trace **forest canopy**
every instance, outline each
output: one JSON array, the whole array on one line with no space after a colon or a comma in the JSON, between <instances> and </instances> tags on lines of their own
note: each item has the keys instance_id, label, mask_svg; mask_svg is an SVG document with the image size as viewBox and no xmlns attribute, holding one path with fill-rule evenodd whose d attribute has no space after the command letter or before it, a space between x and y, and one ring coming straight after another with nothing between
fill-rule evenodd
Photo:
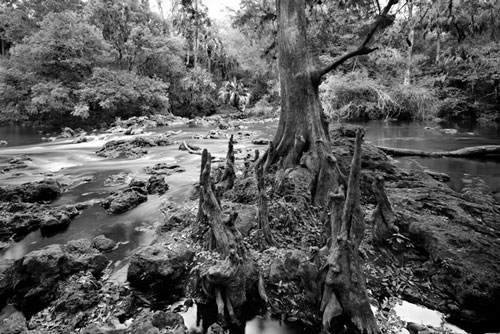
<instances>
[{"instance_id":1,"label":"forest canopy","mask_svg":"<svg viewBox=\"0 0 500 334\"><path fill-rule=\"evenodd\" d=\"M228 10L229 17L224 20L211 18L207 7L202 0L179 1L107 0L69 1L9 0L0 4L0 121L5 122L35 122L39 125L90 124L112 122L114 118L163 113L192 117L212 114L225 104L241 113L249 106L275 110L279 104L277 61L277 17L275 0L241 0L237 10ZM353 58L325 77L319 88L323 109L331 118L341 120L386 119L462 119L499 120L499 98L500 70L498 59L500 55L500 4L493 0L410 0L397 2L391 24L374 41L375 52ZM344 1L309 1L306 7L308 46L316 65L327 64L351 49L365 37L373 18L381 12L383 2L362 0ZM121 80L126 80L128 86L115 89Z\"/></svg>"}]
</instances>

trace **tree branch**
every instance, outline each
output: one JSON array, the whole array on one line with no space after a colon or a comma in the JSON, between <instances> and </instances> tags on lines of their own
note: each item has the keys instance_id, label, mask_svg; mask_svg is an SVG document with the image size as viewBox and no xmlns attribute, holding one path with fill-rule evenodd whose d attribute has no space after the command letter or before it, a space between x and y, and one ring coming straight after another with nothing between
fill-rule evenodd
<instances>
[{"instance_id":1,"label":"tree branch","mask_svg":"<svg viewBox=\"0 0 500 334\"><path fill-rule=\"evenodd\" d=\"M393 23L393 19L387 15L394 4L398 3L398 0L389 0L386 6L376 20L360 46L355 50L345 54L326 67L317 71L317 79L318 83L321 78L325 75L338 67L342 64L349 59L353 57L362 55L366 55L376 50L378 48L368 48L367 46L370 41L379 28L382 29Z\"/></svg>"}]
</instances>

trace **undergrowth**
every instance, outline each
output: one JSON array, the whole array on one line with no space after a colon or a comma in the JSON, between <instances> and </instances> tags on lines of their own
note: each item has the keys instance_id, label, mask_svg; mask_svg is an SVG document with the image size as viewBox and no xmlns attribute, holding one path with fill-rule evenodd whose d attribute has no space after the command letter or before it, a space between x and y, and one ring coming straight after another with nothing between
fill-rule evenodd
<instances>
[{"instance_id":1,"label":"undergrowth","mask_svg":"<svg viewBox=\"0 0 500 334\"><path fill-rule=\"evenodd\" d=\"M336 120L396 119L401 120L416 119L421 120L435 116L437 99L430 88L416 85L406 86L399 84L395 84L391 86L385 86L377 80L372 78L364 71L354 71L346 74L339 73L328 77L320 86L320 96L323 107L328 116Z\"/></svg>"}]
</instances>

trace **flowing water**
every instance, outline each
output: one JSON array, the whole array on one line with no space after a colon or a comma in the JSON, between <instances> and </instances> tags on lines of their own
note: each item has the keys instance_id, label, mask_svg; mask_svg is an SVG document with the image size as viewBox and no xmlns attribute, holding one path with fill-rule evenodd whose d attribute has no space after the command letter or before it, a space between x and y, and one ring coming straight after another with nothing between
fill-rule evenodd
<instances>
[{"instance_id":1,"label":"flowing water","mask_svg":"<svg viewBox=\"0 0 500 334\"><path fill-rule=\"evenodd\" d=\"M127 172L132 177L145 178L144 168L162 162L175 163L185 168L185 172L165 176L170 188L165 195L148 196L148 201L125 213L118 215L109 215L98 205L92 206L80 213L65 231L50 237L43 237L39 231L32 232L23 239L0 251L0 259L18 259L29 252L54 243L65 243L71 239L90 238L103 234L119 243L119 247L108 255L115 265L114 279L121 282L126 278L127 257L139 246L148 244L153 239L155 225L162 217L158 210L162 203L168 200L180 203L186 199L193 185L199 177L200 156L178 150L178 145L151 148L148 155L137 159L106 159L95 156L95 152L107 141L125 137L117 134L97 134L95 140L74 145L71 140L60 140L53 142L42 142L42 135L30 128L14 126L0 127L0 140L6 140L8 145L0 148L0 167L13 157L26 156L32 159L27 168L0 174L0 185L38 181L50 175L70 187L53 205L69 204L106 197L111 191L122 186L105 186L105 181L109 176ZM405 123L370 122L363 124L366 128L366 139L377 145L434 151L459 149L465 147L492 144L500 145L500 131L496 128L458 128L458 131L445 131L437 129L425 128L423 124ZM445 158L412 158L399 158L398 162L402 167L417 168L427 168L448 174L453 178L449 185L458 191L462 186L462 180L466 174L480 177L495 191L500 191L500 160L492 160ZM154 132L183 130L172 138L178 142L184 140L209 150L213 156L223 158L227 148L227 139L193 139L194 134L203 134L211 129L182 125L155 129ZM290 333L290 329L283 329L278 322L256 318L247 324L248 333ZM248 129L231 131L226 133L252 132L261 137L271 138L277 123L251 124ZM264 149L253 145L246 139L235 145L235 150L246 154L257 148Z\"/></svg>"}]
</instances>

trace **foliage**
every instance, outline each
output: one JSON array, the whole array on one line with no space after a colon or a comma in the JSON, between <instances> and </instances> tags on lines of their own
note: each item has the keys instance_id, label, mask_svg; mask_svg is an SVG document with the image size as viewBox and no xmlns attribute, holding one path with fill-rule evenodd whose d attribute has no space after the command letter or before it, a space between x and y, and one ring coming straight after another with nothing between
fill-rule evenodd
<instances>
[{"instance_id":1,"label":"foliage","mask_svg":"<svg viewBox=\"0 0 500 334\"><path fill-rule=\"evenodd\" d=\"M27 114L27 108L29 101L31 87L35 84L35 78L32 73L23 71L12 67L2 66L0 69L0 106L2 106L2 118L12 119L21 118L25 118Z\"/></svg>"},{"instance_id":2,"label":"foliage","mask_svg":"<svg viewBox=\"0 0 500 334\"><path fill-rule=\"evenodd\" d=\"M251 94L241 81L238 81L235 77L230 81L224 81L218 93L218 98L220 103L230 105L236 108L240 111L245 111L245 110L249 103L251 98Z\"/></svg>"},{"instance_id":3,"label":"foliage","mask_svg":"<svg viewBox=\"0 0 500 334\"><path fill-rule=\"evenodd\" d=\"M78 82L90 74L93 66L102 61L105 55L106 46L98 30L84 21L81 16L74 12L65 12L61 13L49 13L40 24L40 30L35 33L13 48L11 62L24 71L31 72L48 79L58 80L65 83Z\"/></svg>"},{"instance_id":4,"label":"foliage","mask_svg":"<svg viewBox=\"0 0 500 334\"><path fill-rule=\"evenodd\" d=\"M216 85L212 75L206 70L200 67L196 67L189 70L184 78L180 81L181 89L180 100L184 102L185 114L188 116L192 116L214 108L216 103Z\"/></svg>"},{"instance_id":5,"label":"foliage","mask_svg":"<svg viewBox=\"0 0 500 334\"><path fill-rule=\"evenodd\" d=\"M437 99L429 88L417 86L393 85L389 87L372 78L364 71L355 71L345 74L330 75L320 87L320 95L323 106L327 114L334 118L352 120L381 119L395 118L402 119L424 119L434 115Z\"/></svg>"},{"instance_id":6,"label":"foliage","mask_svg":"<svg viewBox=\"0 0 500 334\"><path fill-rule=\"evenodd\" d=\"M95 68L91 77L80 85L80 89L75 92L79 102L72 114L75 116L85 117L89 116L94 119L109 120L115 117L127 118L132 116L149 115L156 111L161 111L166 112L169 106L168 93L168 85L160 80L140 76L131 72L119 70L113 70L106 68Z\"/></svg>"},{"instance_id":7,"label":"foliage","mask_svg":"<svg viewBox=\"0 0 500 334\"><path fill-rule=\"evenodd\" d=\"M57 81L51 81L47 82L40 82L34 85L31 89L31 97L28 109L28 112L34 114L39 114L43 113L48 114L52 117L57 118L59 115L67 113L73 109L73 100L71 96L71 89L66 86L62 83Z\"/></svg>"}]
</instances>

